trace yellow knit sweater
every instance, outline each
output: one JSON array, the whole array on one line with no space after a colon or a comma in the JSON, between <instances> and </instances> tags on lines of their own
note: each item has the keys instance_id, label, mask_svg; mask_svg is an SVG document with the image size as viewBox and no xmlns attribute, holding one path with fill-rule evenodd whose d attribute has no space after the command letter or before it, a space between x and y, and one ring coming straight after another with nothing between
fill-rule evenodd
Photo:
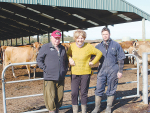
<instances>
[{"instance_id":1,"label":"yellow knit sweater","mask_svg":"<svg viewBox=\"0 0 150 113\"><path fill-rule=\"evenodd\" d=\"M85 43L83 47L79 48L80 47L77 47L76 43L72 43L71 46L67 52L68 60L71 57L74 61L75 62L75 66L71 66L71 68L72 74L79 75L91 74L91 66L90 68L89 63L91 56L92 55L96 55L96 56L92 61L93 64L95 64L99 61L102 56L102 52L91 45L92 44Z\"/></svg>"}]
</instances>

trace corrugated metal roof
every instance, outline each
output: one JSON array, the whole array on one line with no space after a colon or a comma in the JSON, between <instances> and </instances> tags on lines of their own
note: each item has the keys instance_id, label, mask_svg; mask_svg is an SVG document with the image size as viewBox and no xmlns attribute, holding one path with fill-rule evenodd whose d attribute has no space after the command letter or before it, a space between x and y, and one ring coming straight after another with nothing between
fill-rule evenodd
<instances>
[{"instance_id":1,"label":"corrugated metal roof","mask_svg":"<svg viewBox=\"0 0 150 113\"><path fill-rule=\"evenodd\" d=\"M81 8L93 9L106 10L120 11L127 12L132 12L137 14L150 21L150 16L149 14L145 12L133 5L124 0L0 0L0 2L11 2L15 3L30 4L36 4L52 6L70 7Z\"/></svg>"},{"instance_id":2,"label":"corrugated metal roof","mask_svg":"<svg viewBox=\"0 0 150 113\"><path fill-rule=\"evenodd\" d=\"M85 29L98 26L104 26L117 24L130 22L141 21L143 17L144 18L150 21L150 15L141 10L134 6L124 0L0 0L0 38L1 40L8 39L17 38L36 35L41 34L49 33L56 29L57 29L61 31L66 31L78 29Z\"/></svg>"}]
</instances>

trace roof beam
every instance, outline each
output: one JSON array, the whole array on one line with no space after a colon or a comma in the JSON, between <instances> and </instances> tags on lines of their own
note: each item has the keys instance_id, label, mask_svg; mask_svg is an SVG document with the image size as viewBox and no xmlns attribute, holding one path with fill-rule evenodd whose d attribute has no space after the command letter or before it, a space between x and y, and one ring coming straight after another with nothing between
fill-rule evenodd
<instances>
[{"instance_id":1,"label":"roof beam","mask_svg":"<svg viewBox=\"0 0 150 113\"><path fill-rule=\"evenodd\" d=\"M49 25L50 27L54 27L59 29L62 30L67 30L72 28L68 26L66 26L63 24L54 20L50 19L47 18L41 15L43 13L34 13L34 15L28 15L27 17L37 21L40 23L43 23ZM25 10L22 12L17 11L19 10L12 10L16 13L24 15L22 16L26 16L26 13L22 13L24 12L29 12L27 8L30 6L26 6L26 8L22 10ZM39 12L41 11L39 11L35 9L34 9L31 7L32 5L29 7L32 8L32 9L37 11Z\"/></svg>"},{"instance_id":2,"label":"roof beam","mask_svg":"<svg viewBox=\"0 0 150 113\"><path fill-rule=\"evenodd\" d=\"M7 31L5 32L7 34L8 33L9 35L9 32L13 33L14 35L17 34L18 36L18 34L22 35L26 36L24 35L30 34L31 36L31 33L25 32L19 29L15 28L14 28L10 26L5 25L5 26L0 26L0 29ZM4 25L5 24L2 24L0 25ZM33 33L32 34L33 36ZM4 33L3 33L3 34L4 34Z\"/></svg>"},{"instance_id":3,"label":"roof beam","mask_svg":"<svg viewBox=\"0 0 150 113\"><path fill-rule=\"evenodd\" d=\"M13 21L17 23L21 24L27 27L31 26L35 26L37 30L38 29L42 29L48 31L52 28L49 28L41 24L34 22L32 22L26 19L19 17L15 15L10 16L7 12L5 12L1 11L0 14L2 16L6 18L4 19L11 19L11 21Z\"/></svg>"},{"instance_id":4,"label":"roof beam","mask_svg":"<svg viewBox=\"0 0 150 113\"><path fill-rule=\"evenodd\" d=\"M77 14L84 17L85 18L87 19L84 21L91 20L97 20L95 22L101 25L102 24L104 25L109 24L111 25L113 23L109 22L105 21L106 20L100 19L102 18L96 15L94 15L96 14L92 12L95 10L90 9L86 9L76 8L62 7L61 8L61 9L66 10L70 13L73 14ZM99 11L101 10L96 10ZM100 21L101 23L99 23Z\"/></svg>"},{"instance_id":5,"label":"roof beam","mask_svg":"<svg viewBox=\"0 0 150 113\"><path fill-rule=\"evenodd\" d=\"M41 12L47 13L46 14L51 16L54 17L55 21L57 19L59 19L66 22L66 26L67 24L71 24L78 27L79 28L84 28L82 27L87 28L88 27L86 23L81 20L77 18L76 18L70 14L68 13L66 12L68 11L64 11L57 7L50 7L52 6L47 7L39 6L41 7L34 6L30 6L33 8L40 11ZM80 24L81 23L83 24Z\"/></svg>"},{"instance_id":6,"label":"roof beam","mask_svg":"<svg viewBox=\"0 0 150 113\"><path fill-rule=\"evenodd\" d=\"M38 29L36 29L32 27L28 26L28 27L20 24L15 21L8 19L4 19L0 18L0 20L1 22L14 27L21 29L25 31L28 31L30 33L35 33L36 34L38 32L44 32Z\"/></svg>"}]
</instances>

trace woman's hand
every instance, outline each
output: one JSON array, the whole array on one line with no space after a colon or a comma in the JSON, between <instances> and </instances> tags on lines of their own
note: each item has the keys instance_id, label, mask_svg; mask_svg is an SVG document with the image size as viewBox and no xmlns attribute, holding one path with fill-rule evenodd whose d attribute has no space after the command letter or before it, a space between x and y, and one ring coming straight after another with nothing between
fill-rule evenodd
<instances>
[{"instance_id":1,"label":"woman's hand","mask_svg":"<svg viewBox=\"0 0 150 113\"><path fill-rule=\"evenodd\" d=\"M122 73L118 72L117 75L118 78L121 78L122 77Z\"/></svg>"},{"instance_id":2,"label":"woman's hand","mask_svg":"<svg viewBox=\"0 0 150 113\"><path fill-rule=\"evenodd\" d=\"M71 58L69 58L69 62L71 66L75 66L75 63L73 59Z\"/></svg>"},{"instance_id":3,"label":"woman's hand","mask_svg":"<svg viewBox=\"0 0 150 113\"><path fill-rule=\"evenodd\" d=\"M92 65L94 64L91 62L89 62L90 67Z\"/></svg>"}]
</instances>

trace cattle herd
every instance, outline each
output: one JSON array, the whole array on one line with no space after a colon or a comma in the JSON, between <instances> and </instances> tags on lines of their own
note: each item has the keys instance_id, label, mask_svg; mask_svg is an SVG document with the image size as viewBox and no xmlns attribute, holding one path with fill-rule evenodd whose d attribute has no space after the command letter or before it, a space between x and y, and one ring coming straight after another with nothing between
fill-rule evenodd
<instances>
[{"instance_id":1,"label":"cattle herd","mask_svg":"<svg viewBox=\"0 0 150 113\"><path fill-rule=\"evenodd\" d=\"M141 41L135 40L137 41L129 41L121 42L120 44L123 49L124 50L126 54L131 54L135 55L138 59L139 63L139 66L141 70L141 74L139 75L142 75L142 53L146 52L150 52L150 41ZM130 63L133 63L136 67L137 65L137 64L135 60L134 59L136 58L130 57ZM150 62L150 57L148 54L148 62Z\"/></svg>"},{"instance_id":2,"label":"cattle herd","mask_svg":"<svg viewBox=\"0 0 150 113\"><path fill-rule=\"evenodd\" d=\"M1 46L0 49L1 58L1 62L3 65L3 70L8 64L13 63L31 62L36 62L36 58L39 50L41 48L42 44L38 42L36 42L30 45L16 46ZM148 41L141 41L135 40L133 41L127 41L121 42L119 43L122 48L126 54L134 54L139 60L140 67L142 70L142 53L145 52L149 52L150 50L150 42ZM37 65L26 65L27 71L29 75L29 79L30 77L30 67L33 67L34 69L34 79L35 77L35 73ZM71 44L72 43L62 43L66 50L67 51ZM136 67L136 62L135 62L133 57L128 57L130 62L128 63L133 63ZM98 43L93 42L89 43L91 44L95 47ZM15 75L13 65L12 68L13 76L16 77ZM148 62L150 62L150 56L148 56ZM22 65L21 67L23 67ZM141 72L142 74L142 71Z\"/></svg>"}]
</instances>

